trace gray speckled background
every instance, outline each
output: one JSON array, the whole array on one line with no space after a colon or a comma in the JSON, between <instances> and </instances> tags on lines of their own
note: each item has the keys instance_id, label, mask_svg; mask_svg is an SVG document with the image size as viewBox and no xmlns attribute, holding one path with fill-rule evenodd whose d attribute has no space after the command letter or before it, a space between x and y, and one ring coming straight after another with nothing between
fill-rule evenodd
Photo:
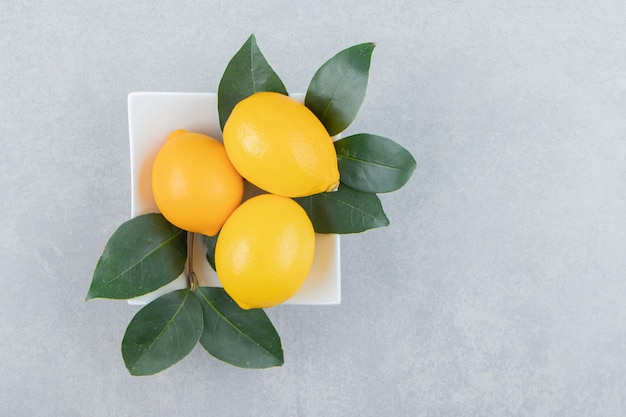
<instances>
[{"instance_id":1,"label":"gray speckled background","mask_svg":"<svg viewBox=\"0 0 626 417\"><path fill-rule=\"evenodd\" d=\"M626 7L622 1L379 1L309 2L303 6L287 0L247 1L0 1L0 270L0 415L15 416L485 416L626 416L626 45ZM136 310L122 302L84 299L95 263L112 231L130 215L130 192L126 97L130 91L215 91L226 63L251 32L291 92L304 91L315 69L341 48L365 41L376 41L369 91L358 118L348 131L384 134L405 146L417 157L419 169L403 190L382 197L392 226L342 239L343 303L336 307L281 306L268 311L282 338L287 362L282 368L247 372L215 361L198 349L176 366L152 378L134 378L126 373L119 349L123 331Z\"/></svg>"}]
</instances>

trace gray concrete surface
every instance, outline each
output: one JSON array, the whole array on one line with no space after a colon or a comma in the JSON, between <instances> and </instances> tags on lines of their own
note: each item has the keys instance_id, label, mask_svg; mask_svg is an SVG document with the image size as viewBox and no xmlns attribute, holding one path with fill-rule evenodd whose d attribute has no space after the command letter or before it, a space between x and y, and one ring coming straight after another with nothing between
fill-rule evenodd
<instances>
[{"instance_id":1,"label":"gray concrete surface","mask_svg":"<svg viewBox=\"0 0 626 417\"><path fill-rule=\"evenodd\" d=\"M0 269L0 415L5 416L519 416L622 416L626 414L626 207L626 7L622 1L392 1L294 2L279 0L235 2L220 1L108 2L0 0ZM154 377L132 378L124 367L119 347L126 325L137 309L119 301L84 301L93 269L108 237L130 214L130 191L126 96L130 91L215 91L227 61L251 33L290 91L304 91L315 69L341 48L365 41L376 41L370 87L360 115L348 131L384 134L410 149L418 161L417 171L405 189L382 197L391 226L342 239L343 304L330 307L281 306L267 311L282 337L286 362L282 368L251 372L224 365L197 349L178 365Z\"/></svg>"}]
</instances>

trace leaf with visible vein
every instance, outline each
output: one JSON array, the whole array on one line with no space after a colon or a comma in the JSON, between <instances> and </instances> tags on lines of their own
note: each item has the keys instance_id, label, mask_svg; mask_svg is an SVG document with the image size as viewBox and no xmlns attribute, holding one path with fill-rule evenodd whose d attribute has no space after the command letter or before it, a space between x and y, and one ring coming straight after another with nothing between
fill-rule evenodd
<instances>
[{"instance_id":1,"label":"leaf with visible vein","mask_svg":"<svg viewBox=\"0 0 626 417\"><path fill-rule=\"evenodd\" d=\"M339 140L334 143L337 155L341 181L355 189L366 192L375 193L382 193L394 191L400 188L408 181L416 167L416 162L412 155L403 147L390 139L381 136L369 134L356 134Z\"/></svg>"},{"instance_id":2,"label":"leaf with visible vein","mask_svg":"<svg viewBox=\"0 0 626 417\"><path fill-rule=\"evenodd\" d=\"M161 214L151 213L138 216L125 222L116 230L107 243L95 269L87 298L129 299L149 293L167 284L175 279L183 272L187 254L187 232L169 223Z\"/></svg>"},{"instance_id":3,"label":"leaf with visible vein","mask_svg":"<svg viewBox=\"0 0 626 417\"><path fill-rule=\"evenodd\" d=\"M326 62L316 71L307 89L305 100L305 104L319 119L326 128L331 136L335 136L347 128L354 120L363 102L366 92L369 76L370 63L375 44L370 42L356 45L341 51Z\"/></svg>"},{"instance_id":4,"label":"leaf with visible vein","mask_svg":"<svg viewBox=\"0 0 626 417\"><path fill-rule=\"evenodd\" d=\"M281 366L284 362L280 338L274 327L264 311L260 309L242 310L222 288L212 287L199 287L195 292L203 309L204 317L204 329L199 343L214 357L235 366L245 368L266 368L276 366Z\"/></svg>"},{"instance_id":5,"label":"leaf with visible vein","mask_svg":"<svg viewBox=\"0 0 626 417\"><path fill-rule=\"evenodd\" d=\"M269 64L260 50L256 42L255 36L251 35L229 62L223 74L218 87L218 110L220 126L222 130L230 114L237 103L247 97L257 92L270 91L288 95L287 91L282 81Z\"/></svg>"},{"instance_id":6,"label":"leaf with visible vein","mask_svg":"<svg viewBox=\"0 0 626 417\"><path fill-rule=\"evenodd\" d=\"M156 299L141 309L134 317L127 328L122 343L122 353L125 364L130 373L137 376L154 374L163 371L181 360L190 353L200 338L203 327L203 320L202 309L198 300L188 289L181 289L166 294Z\"/></svg>"},{"instance_id":7,"label":"leaf with visible vein","mask_svg":"<svg viewBox=\"0 0 626 417\"><path fill-rule=\"evenodd\" d=\"M388 225L389 221L384 212L380 201L376 194L356 190L344 184L340 184L338 191L321 193L295 199L306 211L317 233L334 233L339 234L358 233L367 230Z\"/></svg>"}]
</instances>

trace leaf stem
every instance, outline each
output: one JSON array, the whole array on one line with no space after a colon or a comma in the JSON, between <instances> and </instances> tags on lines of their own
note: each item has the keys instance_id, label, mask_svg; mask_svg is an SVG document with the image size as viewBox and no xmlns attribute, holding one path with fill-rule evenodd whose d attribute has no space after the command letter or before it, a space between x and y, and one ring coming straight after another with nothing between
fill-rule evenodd
<instances>
[{"instance_id":1,"label":"leaf stem","mask_svg":"<svg viewBox=\"0 0 626 417\"><path fill-rule=\"evenodd\" d=\"M195 232L188 232L188 246L187 244L188 252L188 272L187 276L189 284L190 291L194 292L198 286L198 282L197 277L193 269L193 258L194 248Z\"/></svg>"}]
</instances>

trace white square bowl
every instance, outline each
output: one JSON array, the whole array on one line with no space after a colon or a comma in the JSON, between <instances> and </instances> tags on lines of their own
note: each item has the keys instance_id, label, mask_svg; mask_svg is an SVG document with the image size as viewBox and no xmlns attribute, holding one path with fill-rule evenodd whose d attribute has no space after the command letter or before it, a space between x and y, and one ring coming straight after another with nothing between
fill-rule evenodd
<instances>
[{"instance_id":1,"label":"white square bowl","mask_svg":"<svg viewBox=\"0 0 626 417\"><path fill-rule=\"evenodd\" d=\"M217 107L217 95L213 93L141 92L129 93L128 103L131 174L131 218L146 213L158 212L151 190L151 169L155 156L171 131L181 129L206 134L218 140L222 140ZM337 234L316 234L316 249L313 265L308 277L301 289L284 304L303 305L331 305L340 303L341 296L340 273L340 240ZM206 250L200 236L196 235L194 246L194 269L202 286L221 286L216 274L206 260L205 254ZM130 305L144 305L166 292L187 287L187 278L182 274L176 280L162 288L146 295L129 300ZM301 102L304 98L303 93L291 96Z\"/></svg>"}]
</instances>

